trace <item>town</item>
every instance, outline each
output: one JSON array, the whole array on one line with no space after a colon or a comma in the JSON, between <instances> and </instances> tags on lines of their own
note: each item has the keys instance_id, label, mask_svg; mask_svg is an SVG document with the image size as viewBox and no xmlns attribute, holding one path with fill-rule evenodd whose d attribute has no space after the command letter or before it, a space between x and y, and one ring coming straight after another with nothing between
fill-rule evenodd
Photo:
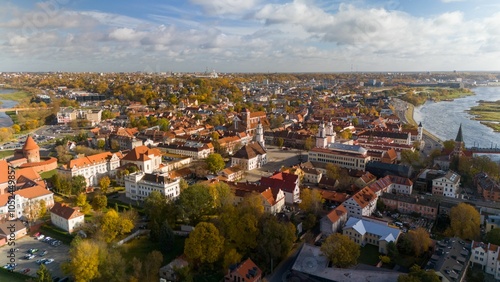
<instances>
[{"instance_id":1,"label":"town","mask_svg":"<svg viewBox=\"0 0 500 282\"><path fill-rule=\"evenodd\" d=\"M14 281L24 281L31 277L44 281L360 281L366 278L373 281L500 281L499 247L500 243L500 165L480 153L500 153L496 148L484 149L464 142L468 129L459 125L453 139L441 141L413 118L412 109L428 100L445 103L451 100L474 94L474 87L498 84L498 76L487 73L474 73L256 74L224 74L213 72L200 73L0 73L0 86L10 94L0 94L1 99L17 101L17 105L4 111L14 124L0 129L0 217L0 245L5 254L0 261Z\"/></svg>"}]
</instances>

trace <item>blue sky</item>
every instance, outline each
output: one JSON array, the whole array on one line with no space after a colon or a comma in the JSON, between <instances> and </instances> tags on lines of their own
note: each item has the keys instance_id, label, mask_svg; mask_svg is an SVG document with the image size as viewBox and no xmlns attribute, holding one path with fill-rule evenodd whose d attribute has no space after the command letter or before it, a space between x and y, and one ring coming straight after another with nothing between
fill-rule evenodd
<instances>
[{"instance_id":1,"label":"blue sky","mask_svg":"<svg viewBox=\"0 0 500 282\"><path fill-rule=\"evenodd\" d=\"M0 9L0 71L126 71L185 72L213 70L220 72L332 72L355 71L411 71L500 70L500 3L496 0L365 0L340 1L336 0L171 0L131 0L113 1L91 0L54 0L44 1L22 0L4 0Z\"/></svg>"}]
</instances>

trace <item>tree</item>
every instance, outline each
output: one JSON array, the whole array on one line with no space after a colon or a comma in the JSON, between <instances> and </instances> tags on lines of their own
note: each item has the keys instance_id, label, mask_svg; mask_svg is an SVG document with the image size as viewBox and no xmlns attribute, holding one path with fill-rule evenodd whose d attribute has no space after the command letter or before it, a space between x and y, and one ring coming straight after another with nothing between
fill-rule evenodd
<instances>
[{"instance_id":1,"label":"tree","mask_svg":"<svg viewBox=\"0 0 500 282\"><path fill-rule=\"evenodd\" d=\"M118 150L120 147L119 143L116 139L112 139L114 140L111 140L111 149L114 151Z\"/></svg>"},{"instance_id":2,"label":"tree","mask_svg":"<svg viewBox=\"0 0 500 282\"><path fill-rule=\"evenodd\" d=\"M121 218L118 212L113 209L109 209L100 219L100 229L102 233L104 240L109 243L116 238L116 236L124 234L130 232L134 226L133 222L127 218Z\"/></svg>"},{"instance_id":3,"label":"tree","mask_svg":"<svg viewBox=\"0 0 500 282\"><path fill-rule=\"evenodd\" d=\"M70 260L62 265L63 271L68 274L71 274L76 282L83 282L90 281L99 277L100 276L99 269L99 251L100 249L95 242L88 240L80 240L73 243L70 249Z\"/></svg>"},{"instance_id":4,"label":"tree","mask_svg":"<svg viewBox=\"0 0 500 282\"><path fill-rule=\"evenodd\" d=\"M109 177L107 176L105 176L100 179L99 184L101 188L101 191L105 194L106 194L111 183L111 181Z\"/></svg>"},{"instance_id":5,"label":"tree","mask_svg":"<svg viewBox=\"0 0 500 282\"><path fill-rule=\"evenodd\" d=\"M224 169L225 165L225 163L223 158L220 154L216 153L213 153L208 156L205 161L206 161L207 169L214 174L216 174L223 169Z\"/></svg>"},{"instance_id":6,"label":"tree","mask_svg":"<svg viewBox=\"0 0 500 282\"><path fill-rule=\"evenodd\" d=\"M276 142L277 146L281 148L282 146L283 148L284 143L284 139L282 138L278 138Z\"/></svg>"},{"instance_id":7,"label":"tree","mask_svg":"<svg viewBox=\"0 0 500 282\"><path fill-rule=\"evenodd\" d=\"M468 204L464 203L460 203L451 209L450 214L450 226L446 232L451 236L456 236L461 238L465 240L473 240L477 239L480 233L480 215L478 211L472 206Z\"/></svg>"},{"instance_id":8,"label":"tree","mask_svg":"<svg viewBox=\"0 0 500 282\"><path fill-rule=\"evenodd\" d=\"M412 242L414 254L418 257L423 253L427 251L432 243L432 240L429 235L425 228L420 227L414 230L410 230L408 233L409 241Z\"/></svg>"},{"instance_id":9,"label":"tree","mask_svg":"<svg viewBox=\"0 0 500 282\"><path fill-rule=\"evenodd\" d=\"M444 143L443 144L444 150L451 151L455 148L455 141L453 140L447 140L442 142Z\"/></svg>"},{"instance_id":10,"label":"tree","mask_svg":"<svg viewBox=\"0 0 500 282\"><path fill-rule=\"evenodd\" d=\"M357 260L360 254L360 247L347 236L337 233L335 233L327 237L321 247L321 250L326 257L331 261L334 266L341 268L346 268L353 265L357 264Z\"/></svg>"},{"instance_id":11,"label":"tree","mask_svg":"<svg viewBox=\"0 0 500 282\"><path fill-rule=\"evenodd\" d=\"M491 243L496 245L500 245L500 228L494 228L486 234L486 242Z\"/></svg>"},{"instance_id":12,"label":"tree","mask_svg":"<svg viewBox=\"0 0 500 282\"><path fill-rule=\"evenodd\" d=\"M106 196L101 194L102 195L97 195L93 198L92 203L92 208L97 211L98 211L106 207L107 205L107 198Z\"/></svg>"},{"instance_id":13,"label":"tree","mask_svg":"<svg viewBox=\"0 0 500 282\"><path fill-rule=\"evenodd\" d=\"M257 193L252 193L252 194L245 196L242 202L240 202L239 206L243 211L247 211L252 213L260 218L263 214L265 209L261 199L261 195Z\"/></svg>"},{"instance_id":14,"label":"tree","mask_svg":"<svg viewBox=\"0 0 500 282\"><path fill-rule=\"evenodd\" d=\"M230 266L240 262L242 258L242 255L238 253L236 249L232 248L228 251L225 251L224 253L223 264L223 269L225 270L229 269Z\"/></svg>"},{"instance_id":15,"label":"tree","mask_svg":"<svg viewBox=\"0 0 500 282\"><path fill-rule=\"evenodd\" d=\"M181 194L185 189L187 189L189 185L187 181L183 178L181 178L179 182L180 190Z\"/></svg>"},{"instance_id":16,"label":"tree","mask_svg":"<svg viewBox=\"0 0 500 282\"><path fill-rule=\"evenodd\" d=\"M434 270L426 271L421 269L419 265L415 265L410 268L410 273L408 274L403 274L399 276L397 281L400 282L416 282L420 281L431 282L437 282L441 281L440 277L436 274Z\"/></svg>"},{"instance_id":17,"label":"tree","mask_svg":"<svg viewBox=\"0 0 500 282\"><path fill-rule=\"evenodd\" d=\"M39 204L40 208L39 214L39 218L44 218L47 214L47 210L46 201L44 200L40 200Z\"/></svg>"},{"instance_id":18,"label":"tree","mask_svg":"<svg viewBox=\"0 0 500 282\"><path fill-rule=\"evenodd\" d=\"M174 233L167 220L164 220L160 228L159 233L160 250L164 253L166 253L172 250L174 246Z\"/></svg>"},{"instance_id":19,"label":"tree","mask_svg":"<svg viewBox=\"0 0 500 282\"><path fill-rule=\"evenodd\" d=\"M295 226L291 223L281 223L274 216L266 214L261 217L259 224L259 230L260 232L257 238L257 247L252 252L250 256L258 265L269 266L273 262L277 262L286 256L291 249L296 238L296 231Z\"/></svg>"},{"instance_id":20,"label":"tree","mask_svg":"<svg viewBox=\"0 0 500 282\"><path fill-rule=\"evenodd\" d=\"M219 230L211 223L202 222L197 224L185 242L184 252L188 259L196 264L200 263L205 264L205 263L212 264L218 260L223 249L224 243L224 238L219 234Z\"/></svg>"},{"instance_id":21,"label":"tree","mask_svg":"<svg viewBox=\"0 0 500 282\"><path fill-rule=\"evenodd\" d=\"M321 212L322 208L322 205L324 201L321 194L318 189L312 189L306 188L302 190L301 195L301 201L299 204L299 208L304 211L317 215Z\"/></svg>"},{"instance_id":22,"label":"tree","mask_svg":"<svg viewBox=\"0 0 500 282\"><path fill-rule=\"evenodd\" d=\"M230 187L226 184L221 182L209 186L209 189L213 199L214 204L214 208L221 209L222 209L228 206L232 206L234 202L234 197L235 197L234 193Z\"/></svg>"},{"instance_id":23,"label":"tree","mask_svg":"<svg viewBox=\"0 0 500 282\"><path fill-rule=\"evenodd\" d=\"M420 152L416 150L412 151L413 150L402 150L401 155L401 162L405 164L408 164L412 166L419 166L421 165L420 156Z\"/></svg>"},{"instance_id":24,"label":"tree","mask_svg":"<svg viewBox=\"0 0 500 282\"><path fill-rule=\"evenodd\" d=\"M126 281L126 276L127 266L126 261L123 257L119 249L115 248L111 248L105 245L101 244L99 259L99 270L100 276L98 280L100 281L115 282Z\"/></svg>"},{"instance_id":25,"label":"tree","mask_svg":"<svg viewBox=\"0 0 500 282\"><path fill-rule=\"evenodd\" d=\"M71 192L73 195L77 195L85 191L87 184L85 179L84 176L80 175L72 177L71 182Z\"/></svg>"},{"instance_id":26,"label":"tree","mask_svg":"<svg viewBox=\"0 0 500 282\"><path fill-rule=\"evenodd\" d=\"M87 204L87 195L85 193L82 193L78 194L78 195L75 200L75 205L79 207L81 207Z\"/></svg>"},{"instance_id":27,"label":"tree","mask_svg":"<svg viewBox=\"0 0 500 282\"><path fill-rule=\"evenodd\" d=\"M144 277L144 281L158 281L158 276L159 270L162 265L163 261L163 256L160 251L153 250L153 251L149 253L146 257L145 262L143 265Z\"/></svg>"},{"instance_id":28,"label":"tree","mask_svg":"<svg viewBox=\"0 0 500 282\"><path fill-rule=\"evenodd\" d=\"M21 128L18 124L14 124L13 126L12 124L12 128L15 134L16 134L20 133L21 129Z\"/></svg>"},{"instance_id":29,"label":"tree","mask_svg":"<svg viewBox=\"0 0 500 282\"><path fill-rule=\"evenodd\" d=\"M203 216L210 215L213 211L214 204L212 195L211 195L207 186L200 184L195 184L190 186L180 194L179 199L179 203L183 213L189 220L190 224L197 224Z\"/></svg>"},{"instance_id":30,"label":"tree","mask_svg":"<svg viewBox=\"0 0 500 282\"><path fill-rule=\"evenodd\" d=\"M36 273L37 276L35 281L38 282L51 282L53 281L52 276L49 270L46 266L45 264L41 264L39 268Z\"/></svg>"},{"instance_id":31,"label":"tree","mask_svg":"<svg viewBox=\"0 0 500 282\"><path fill-rule=\"evenodd\" d=\"M340 177L340 173L341 169L339 166L329 163L327 163L325 168L326 170L326 176L331 179L337 179L337 181Z\"/></svg>"},{"instance_id":32,"label":"tree","mask_svg":"<svg viewBox=\"0 0 500 282\"><path fill-rule=\"evenodd\" d=\"M100 138L97 142L97 148L100 149L104 149L106 143L105 140L101 139Z\"/></svg>"},{"instance_id":33,"label":"tree","mask_svg":"<svg viewBox=\"0 0 500 282\"><path fill-rule=\"evenodd\" d=\"M314 145L314 141L312 137L308 137L308 139L307 137L304 143L304 149L306 150L310 150L312 149Z\"/></svg>"}]
</instances>

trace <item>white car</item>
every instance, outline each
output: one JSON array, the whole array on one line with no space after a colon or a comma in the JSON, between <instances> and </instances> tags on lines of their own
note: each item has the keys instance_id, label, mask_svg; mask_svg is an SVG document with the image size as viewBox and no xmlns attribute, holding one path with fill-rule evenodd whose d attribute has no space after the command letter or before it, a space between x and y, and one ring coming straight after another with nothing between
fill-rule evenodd
<instances>
[{"instance_id":1,"label":"white car","mask_svg":"<svg viewBox=\"0 0 500 282\"><path fill-rule=\"evenodd\" d=\"M35 239L40 240L42 240L46 237L42 234L40 235Z\"/></svg>"},{"instance_id":2,"label":"white car","mask_svg":"<svg viewBox=\"0 0 500 282\"><path fill-rule=\"evenodd\" d=\"M51 263L54 262L54 259L51 258L46 260L42 263L46 264L46 265Z\"/></svg>"}]
</instances>

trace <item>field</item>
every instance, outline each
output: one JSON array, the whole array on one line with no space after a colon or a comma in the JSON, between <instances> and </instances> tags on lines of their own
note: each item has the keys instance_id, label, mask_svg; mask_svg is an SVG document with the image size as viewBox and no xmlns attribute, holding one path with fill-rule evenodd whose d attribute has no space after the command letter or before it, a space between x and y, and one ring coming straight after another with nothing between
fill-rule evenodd
<instances>
[{"instance_id":1,"label":"field","mask_svg":"<svg viewBox=\"0 0 500 282\"><path fill-rule=\"evenodd\" d=\"M13 155L14 154L14 150L6 150L4 151L0 151L0 159L2 159Z\"/></svg>"},{"instance_id":2,"label":"field","mask_svg":"<svg viewBox=\"0 0 500 282\"><path fill-rule=\"evenodd\" d=\"M494 129L496 131L500 131L500 124L497 122L500 122L500 101L492 102L480 101L478 106L472 107L468 112L472 115L474 115L474 119L481 121L481 123L489 127Z\"/></svg>"},{"instance_id":3,"label":"field","mask_svg":"<svg viewBox=\"0 0 500 282\"><path fill-rule=\"evenodd\" d=\"M29 101L29 97L30 99L32 96L32 94L28 92L24 91L20 91L16 92L7 94L2 94L1 96L2 100L11 100L19 102L25 101Z\"/></svg>"}]
</instances>

